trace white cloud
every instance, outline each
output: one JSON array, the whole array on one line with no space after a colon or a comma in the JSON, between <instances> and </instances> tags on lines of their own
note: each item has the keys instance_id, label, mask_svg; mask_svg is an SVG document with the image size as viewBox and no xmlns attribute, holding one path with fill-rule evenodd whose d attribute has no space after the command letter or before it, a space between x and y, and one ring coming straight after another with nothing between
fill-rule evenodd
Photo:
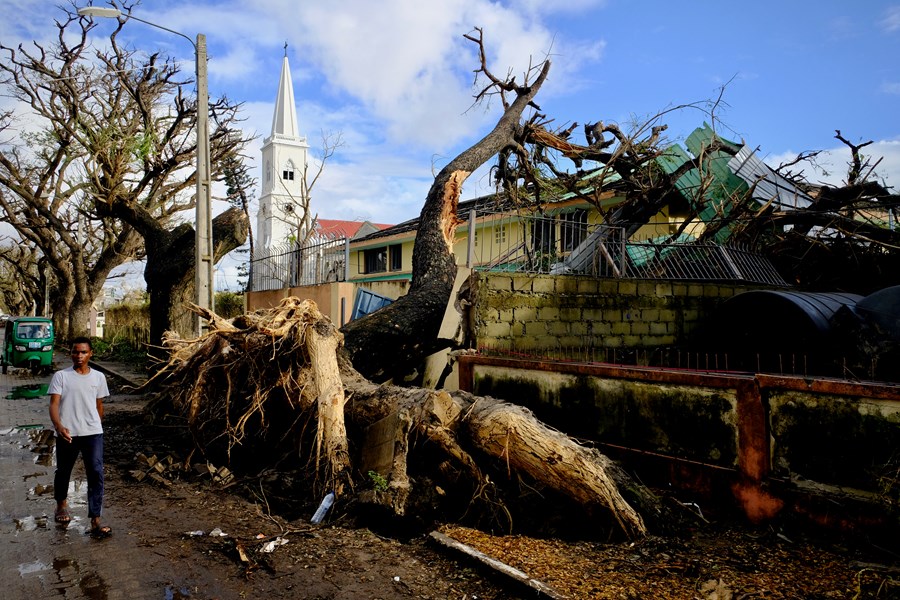
<instances>
[{"instance_id":1,"label":"white cloud","mask_svg":"<svg viewBox=\"0 0 900 600\"><path fill-rule=\"evenodd\" d=\"M881 23L883 29L890 33L900 30L900 5L896 5L887 8L884 12Z\"/></svg>"},{"instance_id":2,"label":"white cloud","mask_svg":"<svg viewBox=\"0 0 900 600\"><path fill-rule=\"evenodd\" d=\"M900 95L900 82L884 82L880 88L882 92L893 95Z\"/></svg>"},{"instance_id":3,"label":"white cloud","mask_svg":"<svg viewBox=\"0 0 900 600\"><path fill-rule=\"evenodd\" d=\"M815 165L804 163L803 167L794 167L794 171L804 168L807 180L813 183L835 186L844 185L852 156L849 148L845 146L837 146L825 150L816 157ZM900 189L900 138L896 139L877 141L861 150L864 155L872 158L872 163L881 159L874 171L877 177L885 185ZM774 167L796 159L797 153L790 150L780 154L765 156L766 163ZM895 189L895 193L900 190Z\"/></svg>"}]
</instances>

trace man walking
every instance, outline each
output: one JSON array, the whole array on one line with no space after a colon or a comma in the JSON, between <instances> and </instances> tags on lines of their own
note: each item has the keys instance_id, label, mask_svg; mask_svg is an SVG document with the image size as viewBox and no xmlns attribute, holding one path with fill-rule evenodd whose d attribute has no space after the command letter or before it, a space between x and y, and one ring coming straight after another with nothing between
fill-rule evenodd
<instances>
[{"instance_id":1,"label":"man walking","mask_svg":"<svg viewBox=\"0 0 900 600\"><path fill-rule=\"evenodd\" d=\"M101 519L104 485L103 462L103 400L110 395L104 374L89 367L89 361L92 356L92 347L89 337L78 337L73 342L71 350L72 367L57 371L52 378L48 391L50 395L50 416L57 435L56 447L57 463L54 480L54 496L56 501L55 522L67 525L72 520L68 510L67 495L71 474L79 453L82 455L87 481L88 515L91 525L90 532L92 536L101 538L111 535L111 528L101 525Z\"/></svg>"}]
</instances>

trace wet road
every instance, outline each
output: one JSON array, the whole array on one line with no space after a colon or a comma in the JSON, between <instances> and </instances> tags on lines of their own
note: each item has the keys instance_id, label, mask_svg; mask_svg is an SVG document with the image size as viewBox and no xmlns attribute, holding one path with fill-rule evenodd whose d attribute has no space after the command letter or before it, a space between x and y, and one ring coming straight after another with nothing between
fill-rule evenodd
<instances>
[{"instance_id":1,"label":"wet road","mask_svg":"<svg viewBox=\"0 0 900 600\"><path fill-rule=\"evenodd\" d=\"M76 466L69 491L72 521L67 527L56 524L53 519L55 504L53 499L54 441L46 391L51 375L34 376L27 370L10 368L8 374L0 376L0 541L0 595L5 599L56 598L102 600L118 598L142 598L171 599L191 597L173 582L173 564L140 546L133 529L138 523L129 522L127 511L107 501L104 511L104 523L111 526L114 533L110 539L96 540L87 535L86 483L80 459ZM63 356L56 364L66 364Z\"/></svg>"}]
</instances>

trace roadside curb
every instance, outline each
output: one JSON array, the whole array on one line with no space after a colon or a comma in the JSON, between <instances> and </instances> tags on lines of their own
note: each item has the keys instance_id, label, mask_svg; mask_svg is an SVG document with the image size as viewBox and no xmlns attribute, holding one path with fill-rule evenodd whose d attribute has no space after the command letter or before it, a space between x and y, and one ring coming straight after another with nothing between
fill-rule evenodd
<instances>
[{"instance_id":1,"label":"roadside curb","mask_svg":"<svg viewBox=\"0 0 900 600\"><path fill-rule=\"evenodd\" d=\"M122 368L118 365L112 365L108 363L104 363L91 360L89 365L107 375L111 375L123 381L134 388L140 388L148 379L144 376Z\"/></svg>"}]
</instances>

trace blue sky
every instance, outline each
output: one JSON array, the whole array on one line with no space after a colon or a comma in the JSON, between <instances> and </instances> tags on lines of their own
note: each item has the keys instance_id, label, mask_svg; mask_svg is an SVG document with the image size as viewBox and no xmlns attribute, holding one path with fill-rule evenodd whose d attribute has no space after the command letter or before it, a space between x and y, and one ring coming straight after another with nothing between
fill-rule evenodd
<instances>
[{"instance_id":1,"label":"blue sky","mask_svg":"<svg viewBox=\"0 0 900 600\"><path fill-rule=\"evenodd\" d=\"M263 136L268 136L285 41L292 69L301 131L316 152L323 131L342 133L345 143L329 163L313 194L313 209L320 217L393 223L417 216L434 172L491 127L499 114L499 105L472 107L474 48L461 37L475 26L483 27L493 71L518 73L549 54L553 62L551 76L536 100L557 125L612 120L625 127L671 106L716 98L726 82L719 129L726 137L745 140L773 164L804 150L835 150L823 159L830 177L807 171L812 180L839 181L850 153L833 137L837 128L852 142L875 140L869 152L886 157L877 171L893 186L900 178L900 2L811 0L741 2L648 0L522 0L510 3L479 0L350 0L327 2L320 0L193 1L145 0L134 14L193 37L198 31L208 36L210 91L245 103L246 128L261 137L248 152L256 160ZM61 15L54 1L25 0L0 23L0 38L6 45L33 39L49 41L56 33L51 20ZM136 49L167 51L180 59L187 73L193 72L193 48L180 38L133 21L122 32ZM706 116L690 110L670 114L668 135L673 142L685 138ZM464 188L464 198L489 192L483 173L475 173Z\"/></svg>"}]
</instances>

